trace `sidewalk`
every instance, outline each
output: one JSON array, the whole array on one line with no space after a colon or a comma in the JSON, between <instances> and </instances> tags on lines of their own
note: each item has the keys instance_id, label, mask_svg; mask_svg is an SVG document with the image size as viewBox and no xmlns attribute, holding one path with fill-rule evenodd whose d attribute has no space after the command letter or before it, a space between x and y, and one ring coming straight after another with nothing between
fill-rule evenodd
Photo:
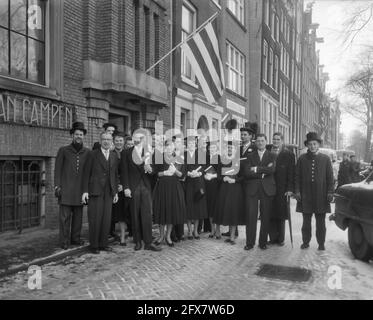
<instances>
[{"instance_id":1,"label":"sidewalk","mask_svg":"<svg viewBox=\"0 0 373 320\"><path fill-rule=\"evenodd\" d=\"M25 229L20 235L17 230L0 234L0 277L27 269L30 265L46 263L46 259L53 261L85 250L88 244L88 224L84 224L82 231L82 240L84 240L87 245L81 247L73 246L68 250L61 249L59 245L59 229L48 229L40 227L29 229Z\"/></svg>"}]
</instances>

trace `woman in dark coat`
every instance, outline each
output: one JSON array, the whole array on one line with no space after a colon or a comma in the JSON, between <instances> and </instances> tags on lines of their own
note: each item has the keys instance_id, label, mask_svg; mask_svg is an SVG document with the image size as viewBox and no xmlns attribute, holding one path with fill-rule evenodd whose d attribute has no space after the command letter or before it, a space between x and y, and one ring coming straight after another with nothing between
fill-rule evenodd
<instances>
[{"instance_id":1,"label":"woman in dark coat","mask_svg":"<svg viewBox=\"0 0 373 320\"><path fill-rule=\"evenodd\" d=\"M216 238L221 239L220 229L220 225L229 226L230 238L225 241L233 245L235 244L235 234L238 225L246 225L244 214L244 199L243 188L241 182L243 179L240 169L240 163L239 150L233 145L228 145L225 154L222 156L221 163L218 170L218 178L221 182L216 203L216 208L213 220L216 225Z\"/></svg>"},{"instance_id":2,"label":"woman in dark coat","mask_svg":"<svg viewBox=\"0 0 373 320\"><path fill-rule=\"evenodd\" d=\"M185 174L184 169L183 158L175 156L175 147L172 141L166 141L165 148L164 159L163 164L155 164L155 172L158 176L158 180L155 186L153 197L153 207L155 223L160 225L160 236L156 243L159 244L165 240L168 246L173 247L174 245L171 239L171 234L173 225L184 224L186 219L186 209L184 191L182 186L180 180ZM166 235L165 232L165 226L166 228Z\"/></svg>"},{"instance_id":3,"label":"woman in dark coat","mask_svg":"<svg viewBox=\"0 0 373 320\"><path fill-rule=\"evenodd\" d=\"M199 159L199 155L206 156L201 150L197 150L196 145L196 140L188 138L187 146L187 150L184 155L184 160L186 173L185 188L187 215L188 237L189 240L195 239L199 240L198 230L199 220L208 218L205 190L205 184L203 176L203 173L206 167L206 159ZM194 223L194 227L192 232L192 223Z\"/></svg>"},{"instance_id":4,"label":"woman in dark coat","mask_svg":"<svg viewBox=\"0 0 373 320\"><path fill-rule=\"evenodd\" d=\"M219 189L220 182L218 179L218 171L220 163L220 157L218 153L218 147L217 142L210 142L208 149L209 149L208 156L208 166L205 170L205 177L206 191L207 209L209 220L211 227L211 232L208 238L214 238L216 230L216 226L213 222L213 214L214 216L216 202Z\"/></svg>"}]
</instances>

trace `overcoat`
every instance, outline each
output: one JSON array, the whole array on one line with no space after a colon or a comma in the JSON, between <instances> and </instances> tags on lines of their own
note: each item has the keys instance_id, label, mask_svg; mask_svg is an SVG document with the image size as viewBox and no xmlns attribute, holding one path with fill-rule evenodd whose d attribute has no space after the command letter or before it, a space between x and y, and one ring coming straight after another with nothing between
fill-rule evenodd
<instances>
[{"instance_id":1,"label":"overcoat","mask_svg":"<svg viewBox=\"0 0 373 320\"><path fill-rule=\"evenodd\" d=\"M276 160L275 175L274 175L276 186L276 194L273 207L272 214L272 219L278 219L282 220L288 218L287 209L287 200L284 194L289 191L294 192L295 163L295 154L285 147L278 154Z\"/></svg>"},{"instance_id":2,"label":"overcoat","mask_svg":"<svg viewBox=\"0 0 373 320\"><path fill-rule=\"evenodd\" d=\"M301 194L301 199L297 204L297 212L321 214L330 213L331 211L330 203L328 201L328 194L333 194L334 190L334 181L332 165L330 157L321 153L313 154L308 152L300 156L296 166L295 188L295 192Z\"/></svg>"},{"instance_id":3,"label":"overcoat","mask_svg":"<svg viewBox=\"0 0 373 320\"><path fill-rule=\"evenodd\" d=\"M55 186L60 187L61 189L59 201L59 205L74 206L82 206L82 198L84 186L84 170L87 165L90 152L88 148L83 147L79 152L71 145L60 148L56 158L54 176Z\"/></svg>"}]
</instances>

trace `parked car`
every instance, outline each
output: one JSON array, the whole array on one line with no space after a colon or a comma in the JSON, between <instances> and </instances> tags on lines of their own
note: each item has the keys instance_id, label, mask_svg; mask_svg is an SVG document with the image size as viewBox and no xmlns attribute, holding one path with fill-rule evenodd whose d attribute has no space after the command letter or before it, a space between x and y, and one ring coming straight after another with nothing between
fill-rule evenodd
<instances>
[{"instance_id":1,"label":"parked car","mask_svg":"<svg viewBox=\"0 0 373 320\"><path fill-rule=\"evenodd\" d=\"M358 259L367 262L373 258L373 172L371 172L369 176L362 182L342 186L336 191L335 198L336 205L333 219L338 227L343 230L348 229L348 238L349 246L353 255Z\"/></svg>"}]
</instances>

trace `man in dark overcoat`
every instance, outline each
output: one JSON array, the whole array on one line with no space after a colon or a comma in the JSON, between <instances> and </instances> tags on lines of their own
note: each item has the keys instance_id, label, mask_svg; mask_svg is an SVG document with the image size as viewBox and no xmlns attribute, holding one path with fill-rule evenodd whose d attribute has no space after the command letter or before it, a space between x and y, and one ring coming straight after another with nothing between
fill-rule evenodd
<instances>
[{"instance_id":1,"label":"man in dark overcoat","mask_svg":"<svg viewBox=\"0 0 373 320\"><path fill-rule=\"evenodd\" d=\"M351 183L350 170L350 161L349 156L347 153L343 153L343 159L341 163L340 164L338 174L338 188L343 185Z\"/></svg>"},{"instance_id":2,"label":"man in dark overcoat","mask_svg":"<svg viewBox=\"0 0 373 320\"><path fill-rule=\"evenodd\" d=\"M307 153L300 156L296 168L295 189L297 201L297 212L301 212L303 216L302 236L303 242L301 249L308 249L311 238L311 225L312 215L315 214L316 220L316 236L319 247L318 250L325 250L325 246L326 228L325 223L326 213L331 213L331 208L330 204L333 200L334 186L334 181L332 164L329 156L321 153L319 149L322 142L318 134L314 132L309 132L305 144L308 149Z\"/></svg>"},{"instance_id":3,"label":"man in dark overcoat","mask_svg":"<svg viewBox=\"0 0 373 320\"><path fill-rule=\"evenodd\" d=\"M108 247L108 236L110 231L112 211L112 204L118 202L118 188L119 184L118 167L118 158L116 154L110 150L113 140L112 134L107 133L102 133L100 137L101 141L100 148L90 152L89 161L84 176L85 181L84 192L82 199L84 203L88 203L88 214L89 230L90 248L92 253L97 254L101 251L112 251L112 248Z\"/></svg>"},{"instance_id":4,"label":"man in dark overcoat","mask_svg":"<svg viewBox=\"0 0 373 320\"><path fill-rule=\"evenodd\" d=\"M285 234L285 221L288 219L287 206L288 197L292 196L294 191L295 163L295 154L285 147L282 133L274 133L273 138L273 144L271 147L271 151L277 155L275 172L276 194L274 201L270 224L270 229L269 233L270 239L270 244L276 244L280 246L284 246Z\"/></svg>"},{"instance_id":5,"label":"man in dark overcoat","mask_svg":"<svg viewBox=\"0 0 373 320\"><path fill-rule=\"evenodd\" d=\"M151 178L153 171L151 164L152 160L151 147L147 141L148 135L148 131L139 129L134 132L133 136L134 146L122 154L121 161L121 185L123 186L125 197L130 198L131 220L133 237L135 244L135 251L142 250L142 241L144 241L144 250L159 251L162 249L152 244L152 199Z\"/></svg>"},{"instance_id":6,"label":"man in dark overcoat","mask_svg":"<svg viewBox=\"0 0 373 320\"><path fill-rule=\"evenodd\" d=\"M60 243L61 247L66 250L70 244L75 245L81 245L85 243L80 239L82 226L83 208L82 198L83 190L83 173L88 161L89 154L89 150L83 146L84 137L87 132L82 122L75 122L70 132L72 136L73 140L70 145L60 148L56 158L54 175L55 189L55 193L58 198L60 208L59 213Z\"/></svg>"},{"instance_id":7,"label":"man in dark overcoat","mask_svg":"<svg viewBox=\"0 0 373 320\"><path fill-rule=\"evenodd\" d=\"M266 149L267 139L264 134L258 134L256 141L257 150L249 155L246 161L241 162L242 169L245 177L244 185L246 214L246 243L245 250L250 250L254 247L256 239L257 222L258 216L258 201L260 201L261 224L259 240L259 247L263 250L267 249L267 244L269 228L269 224L271 213L273 199L276 193L276 187L274 177L276 162L276 156Z\"/></svg>"}]
</instances>

